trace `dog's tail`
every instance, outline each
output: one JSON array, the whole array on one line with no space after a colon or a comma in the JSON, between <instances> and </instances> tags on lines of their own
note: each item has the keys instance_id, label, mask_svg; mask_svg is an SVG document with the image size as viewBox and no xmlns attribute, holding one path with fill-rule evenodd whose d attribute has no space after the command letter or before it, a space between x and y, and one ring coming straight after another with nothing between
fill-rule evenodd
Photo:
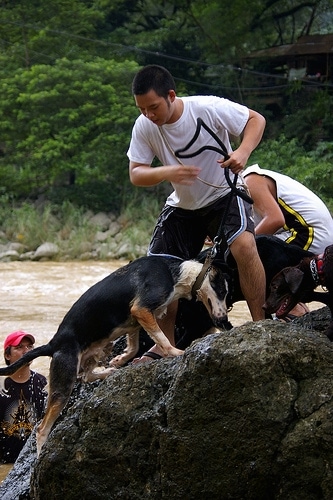
<instances>
[{"instance_id":1,"label":"dog's tail","mask_svg":"<svg viewBox=\"0 0 333 500\"><path fill-rule=\"evenodd\" d=\"M26 365L38 357L43 356L53 356L53 350L50 344L47 344L42 346L38 347L27 352L19 359L15 362L6 367L0 369L0 376L6 376L11 375L17 371L17 370Z\"/></svg>"}]
</instances>

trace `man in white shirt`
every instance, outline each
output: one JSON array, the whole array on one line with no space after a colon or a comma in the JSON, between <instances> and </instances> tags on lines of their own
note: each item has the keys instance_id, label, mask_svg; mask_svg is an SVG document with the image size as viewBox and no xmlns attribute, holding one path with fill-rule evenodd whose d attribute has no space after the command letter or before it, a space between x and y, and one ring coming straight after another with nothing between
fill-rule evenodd
<instances>
[{"instance_id":1,"label":"man in white shirt","mask_svg":"<svg viewBox=\"0 0 333 500\"><path fill-rule=\"evenodd\" d=\"M137 186L152 186L164 181L170 182L174 190L168 198L155 227L148 254L171 254L186 259L195 258L201 249L207 235L214 240L223 216L225 215L224 233L226 242L238 265L241 286L254 322L264 318L263 304L265 300L265 273L256 248L251 204L232 193L226 180L224 168L229 167L232 177L239 174L245 166L251 153L261 140L266 121L260 114L241 105L219 97L209 96L177 97L173 77L164 67L151 65L140 70L134 78L132 89L136 104L141 113L134 125L128 154L130 181ZM195 134L198 117L202 120L225 145L229 157L225 158L212 149L205 149L193 159L180 160L174 153L189 143ZM160 321L161 328L174 346L174 327L177 305L173 303L169 308L166 318ZM212 136L202 129L190 152L217 145ZM239 147L233 152L229 140L229 134L242 137ZM147 357L161 354L155 345L141 360L147 362ZM153 168L151 163L156 156L162 165ZM237 186L243 189L242 185L240 177ZM232 199L229 207L229 193Z\"/></svg>"}]
</instances>

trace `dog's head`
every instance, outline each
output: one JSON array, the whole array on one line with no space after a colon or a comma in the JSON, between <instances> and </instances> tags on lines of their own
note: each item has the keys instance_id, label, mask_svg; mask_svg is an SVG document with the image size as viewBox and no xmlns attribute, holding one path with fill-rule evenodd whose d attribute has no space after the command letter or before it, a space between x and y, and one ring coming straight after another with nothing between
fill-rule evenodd
<instances>
[{"instance_id":1,"label":"dog's head","mask_svg":"<svg viewBox=\"0 0 333 500\"><path fill-rule=\"evenodd\" d=\"M275 313L278 318L284 318L296 305L301 299L303 291L302 288L302 283L304 276L303 271L296 267L287 267L278 273L271 281L269 289L269 294L263 307L266 312L270 314Z\"/></svg>"},{"instance_id":2,"label":"dog's head","mask_svg":"<svg viewBox=\"0 0 333 500\"><path fill-rule=\"evenodd\" d=\"M226 271L225 267L214 262L214 263L206 274L201 286L197 293L197 299L201 301L205 306L214 324L218 328L223 328L228 320L228 304L227 299L229 291L231 287L230 280L230 276Z\"/></svg>"}]
</instances>

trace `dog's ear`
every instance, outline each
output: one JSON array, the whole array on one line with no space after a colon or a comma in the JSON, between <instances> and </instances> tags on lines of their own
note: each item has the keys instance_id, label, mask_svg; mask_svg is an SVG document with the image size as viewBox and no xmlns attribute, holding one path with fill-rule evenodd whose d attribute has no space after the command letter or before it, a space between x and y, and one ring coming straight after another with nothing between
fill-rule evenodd
<instances>
[{"instance_id":1,"label":"dog's ear","mask_svg":"<svg viewBox=\"0 0 333 500\"><path fill-rule=\"evenodd\" d=\"M288 268L287 268L282 271L287 284L288 285L291 292L293 294L297 293L302 282L304 275L304 273L299 269L295 267L290 267Z\"/></svg>"}]
</instances>

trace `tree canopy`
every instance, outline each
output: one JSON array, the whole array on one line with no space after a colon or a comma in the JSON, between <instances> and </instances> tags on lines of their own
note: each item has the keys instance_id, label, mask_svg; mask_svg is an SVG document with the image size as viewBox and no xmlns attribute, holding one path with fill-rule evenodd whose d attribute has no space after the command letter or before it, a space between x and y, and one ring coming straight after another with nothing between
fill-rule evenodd
<instances>
[{"instance_id":1,"label":"tree canopy","mask_svg":"<svg viewBox=\"0 0 333 500\"><path fill-rule=\"evenodd\" d=\"M300 35L312 33L327 33L331 27L333 0L292 1L288 0L236 0L232 3L197 0L163 1L159 3L148 0L112 0L55 0L50 3L34 0L15 2L0 0L1 15L0 30L0 194L3 199L32 197L42 193L52 196L69 197L75 195L77 202L89 205L94 191L102 207L119 207L132 196L134 188L129 185L126 153L132 126L137 114L131 93L131 80L141 65L154 63L166 66L175 77L179 94L215 94L244 102L244 85L253 85L260 89L260 79L265 73L265 68L251 73L251 79L244 79L245 71L241 64L242 58L254 50L295 41ZM326 88L309 97L294 85L284 81L285 112L268 132L267 140L276 140L281 133L288 139L298 138L302 147L316 150L318 143L324 141L330 151L329 135L333 128L331 116L332 93ZM259 101L253 106L270 118ZM312 131L319 125L320 134Z\"/></svg>"}]
</instances>

